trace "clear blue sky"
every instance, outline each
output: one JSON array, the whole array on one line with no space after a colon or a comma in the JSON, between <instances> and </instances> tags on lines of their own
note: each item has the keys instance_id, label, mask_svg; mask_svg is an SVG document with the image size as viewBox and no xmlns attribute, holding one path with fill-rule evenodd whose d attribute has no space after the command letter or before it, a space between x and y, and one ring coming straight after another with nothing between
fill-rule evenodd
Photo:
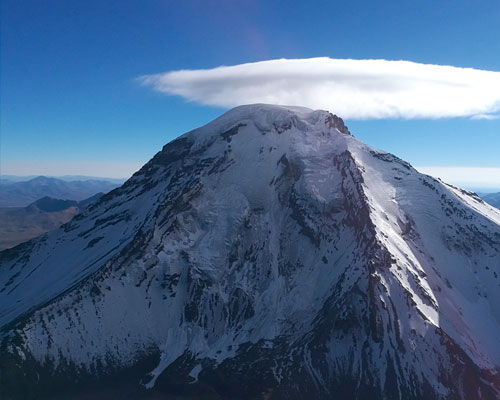
<instances>
[{"instance_id":1,"label":"clear blue sky","mask_svg":"<svg viewBox=\"0 0 500 400\"><path fill-rule=\"evenodd\" d=\"M499 0L387 1L234 1L179 1L157 0L144 1L2 0L1 20L1 159L3 168L10 163L54 163L63 166L65 162L90 162L144 163L167 142L182 133L207 122L225 110L219 108L202 106L160 94L139 86L133 79L141 75L180 69L209 68L279 58L305 58L323 56L337 58L407 60L419 62L500 71L500 4ZM500 120L477 120L455 118L439 120L409 120L347 121L352 133L367 143L394 153L418 166L453 166L500 167Z\"/></svg>"}]
</instances>

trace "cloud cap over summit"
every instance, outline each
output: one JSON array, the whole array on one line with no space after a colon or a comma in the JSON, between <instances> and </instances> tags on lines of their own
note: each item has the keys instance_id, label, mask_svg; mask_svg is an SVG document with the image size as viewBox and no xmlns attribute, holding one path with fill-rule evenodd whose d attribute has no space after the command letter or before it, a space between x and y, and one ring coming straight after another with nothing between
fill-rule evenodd
<instances>
[{"instance_id":1,"label":"cloud cap over summit","mask_svg":"<svg viewBox=\"0 0 500 400\"><path fill-rule=\"evenodd\" d=\"M420 63L404 61L337 59L323 57L306 59L279 59L229 66L221 66L213 69L181 70L142 76L137 79L140 83L162 93L181 96L187 100L213 106L228 107L252 103L263 103L301 105L315 109L330 109L344 118L361 119L402 118L406 119L425 118L469 117L490 119L497 118L500 110L500 72Z\"/></svg>"}]
</instances>

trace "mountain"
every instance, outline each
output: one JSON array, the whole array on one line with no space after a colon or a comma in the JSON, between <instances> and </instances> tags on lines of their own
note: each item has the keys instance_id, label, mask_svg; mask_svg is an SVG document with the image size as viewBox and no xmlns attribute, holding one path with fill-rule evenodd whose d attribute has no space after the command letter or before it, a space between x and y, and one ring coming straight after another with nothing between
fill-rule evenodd
<instances>
[{"instance_id":1,"label":"mountain","mask_svg":"<svg viewBox=\"0 0 500 400\"><path fill-rule=\"evenodd\" d=\"M110 192L58 230L0 253L0 331L3 337L0 350L0 397L11 399L439 399L494 400L500 397L500 212L471 193L422 174L397 157L365 145L352 136L340 118L328 112L295 107L254 105L235 108L203 127L187 133L168 144L121 187Z\"/></svg>"},{"instance_id":2,"label":"mountain","mask_svg":"<svg viewBox=\"0 0 500 400\"><path fill-rule=\"evenodd\" d=\"M107 192L120 185L108 181L94 180L88 180L82 181L78 180L72 181L65 181L61 179L40 176L29 180L17 182L5 181L0 181L0 207L24 207L43 197L50 197L60 199L69 199L78 201L86 199L100 192Z\"/></svg>"},{"instance_id":3,"label":"mountain","mask_svg":"<svg viewBox=\"0 0 500 400\"><path fill-rule=\"evenodd\" d=\"M37 177L38 176L32 175L28 176L24 176L0 174L0 185L5 184L9 184L18 182L27 181Z\"/></svg>"},{"instance_id":4,"label":"mountain","mask_svg":"<svg viewBox=\"0 0 500 400\"><path fill-rule=\"evenodd\" d=\"M68 222L83 209L103 195L101 192L83 201L63 200L46 197L40 199L26 207L0 207L0 250L10 248L29 240L42 234L53 230Z\"/></svg>"},{"instance_id":5,"label":"mountain","mask_svg":"<svg viewBox=\"0 0 500 400\"><path fill-rule=\"evenodd\" d=\"M48 177L66 181L89 181L87 180L95 181L99 181L110 182L118 186L124 183L126 179L122 178L96 177L94 176L78 175L65 175L61 176L48 176ZM10 175L6 174L0 174L0 183L8 184L18 182L27 181L37 177L33 175L31 176Z\"/></svg>"},{"instance_id":6,"label":"mountain","mask_svg":"<svg viewBox=\"0 0 500 400\"><path fill-rule=\"evenodd\" d=\"M118 178L100 177L81 175L65 175L61 176L57 176L57 178L62 180L69 181L84 181L93 180L108 182L115 184L116 186L120 186L127 180L124 178Z\"/></svg>"},{"instance_id":7,"label":"mountain","mask_svg":"<svg viewBox=\"0 0 500 400\"><path fill-rule=\"evenodd\" d=\"M500 209L500 192L496 193L488 193L482 194L480 195L483 200L493 206Z\"/></svg>"}]
</instances>

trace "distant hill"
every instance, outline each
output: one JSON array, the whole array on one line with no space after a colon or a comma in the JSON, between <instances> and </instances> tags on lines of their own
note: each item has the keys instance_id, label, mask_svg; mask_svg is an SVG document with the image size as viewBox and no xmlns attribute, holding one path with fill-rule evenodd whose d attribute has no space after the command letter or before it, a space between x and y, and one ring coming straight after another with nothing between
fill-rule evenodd
<instances>
[{"instance_id":1,"label":"distant hill","mask_svg":"<svg viewBox=\"0 0 500 400\"><path fill-rule=\"evenodd\" d=\"M496 192L498 193L489 193L480 195L481 198L488 203L493 206L500 209L500 192Z\"/></svg>"},{"instance_id":2,"label":"distant hill","mask_svg":"<svg viewBox=\"0 0 500 400\"><path fill-rule=\"evenodd\" d=\"M127 178L118 178L100 177L81 175L64 175L62 176L47 176L47 177L59 179L65 181L80 181L95 180L109 182L119 185L123 184ZM19 182L28 181L39 176L40 175L36 175L26 176L16 175L0 174L0 183L12 183Z\"/></svg>"},{"instance_id":3,"label":"distant hill","mask_svg":"<svg viewBox=\"0 0 500 400\"><path fill-rule=\"evenodd\" d=\"M0 251L9 248L38 236L44 233L51 231L68 222L77 214L88 205L102 196L102 192L82 201L66 200L62 200L48 197L44 197L34 202L26 207L6 207L0 208Z\"/></svg>"},{"instance_id":4,"label":"distant hill","mask_svg":"<svg viewBox=\"0 0 500 400\"><path fill-rule=\"evenodd\" d=\"M43 197L49 197L57 199L80 201L88 198L98 193L105 193L119 186L119 183L105 180L82 180L66 181L62 179L41 176L25 181L21 181L15 182L7 178L0 180L0 207L25 207Z\"/></svg>"}]
</instances>

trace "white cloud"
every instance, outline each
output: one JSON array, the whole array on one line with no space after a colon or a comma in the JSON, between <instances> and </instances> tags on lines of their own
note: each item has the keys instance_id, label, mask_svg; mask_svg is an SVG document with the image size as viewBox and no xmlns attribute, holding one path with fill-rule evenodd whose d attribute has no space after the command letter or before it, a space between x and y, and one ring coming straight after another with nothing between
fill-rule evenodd
<instances>
[{"instance_id":1,"label":"white cloud","mask_svg":"<svg viewBox=\"0 0 500 400\"><path fill-rule=\"evenodd\" d=\"M142 84L169 95L178 95L188 100L208 105L227 107L255 103L267 103L305 106L315 109L327 109L344 118L356 119L469 117L489 118L500 111L500 72L426 64L404 61L338 59L323 58L305 59L281 59L201 70L182 70L144 76L137 78Z\"/></svg>"},{"instance_id":2,"label":"white cloud","mask_svg":"<svg viewBox=\"0 0 500 400\"><path fill-rule=\"evenodd\" d=\"M423 166L421 167L414 167L421 172L436 177L440 178L447 183L466 188L479 189L493 189L500 190L500 168L494 167L445 167Z\"/></svg>"},{"instance_id":3,"label":"white cloud","mask_svg":"<svg viewBox=\"0 0 500 400\"><path fill-rule=\"evenodd\" d=\"M476 114L478 115L474 115L470 118L474 119L483 120L491 120L500 119L500 114Z\"/></svg>"}]
</instances>

